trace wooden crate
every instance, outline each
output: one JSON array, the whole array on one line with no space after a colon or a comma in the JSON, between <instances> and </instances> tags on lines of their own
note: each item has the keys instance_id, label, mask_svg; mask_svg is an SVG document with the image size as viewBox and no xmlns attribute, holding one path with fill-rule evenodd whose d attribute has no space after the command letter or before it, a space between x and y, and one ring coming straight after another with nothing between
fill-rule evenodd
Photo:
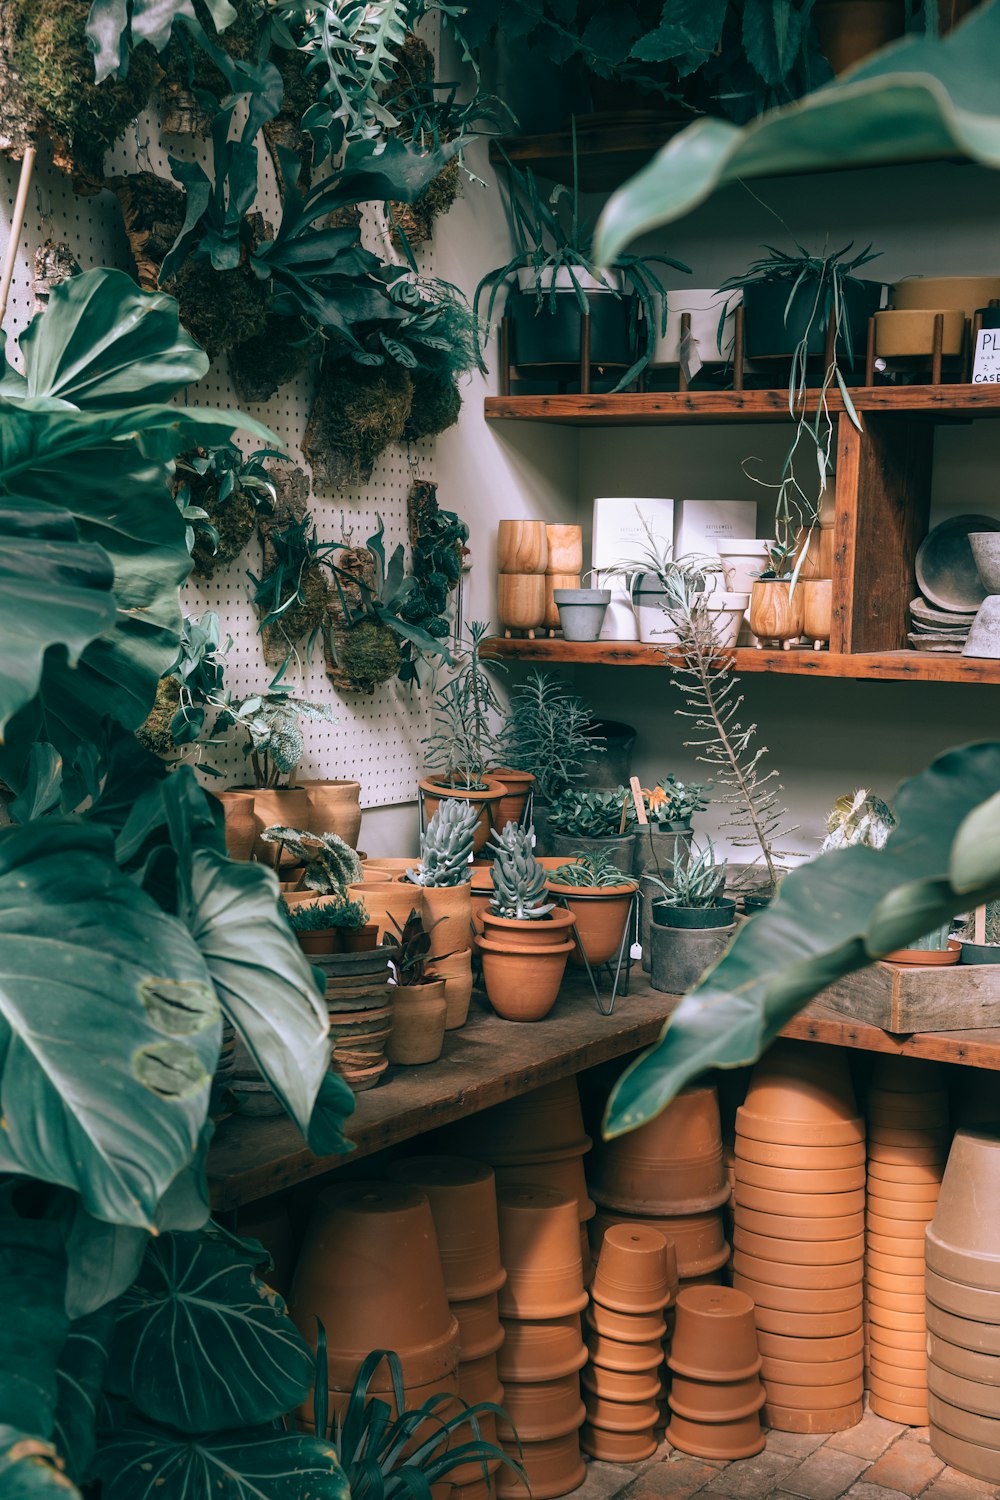
<instances>
[{"instance_id":1,"label":"wooden crate","mask_svg":"<svg viewBox=\"0 0 1000 1500\"><path fill-rule=\"evenodd\" d=\"M934 1031L979 1030L1000 1025L1000 965L908 966L877 962L840 980L817 996L817 1002L842 1014L898 1034Z\"/></svg>"}]
</instances>

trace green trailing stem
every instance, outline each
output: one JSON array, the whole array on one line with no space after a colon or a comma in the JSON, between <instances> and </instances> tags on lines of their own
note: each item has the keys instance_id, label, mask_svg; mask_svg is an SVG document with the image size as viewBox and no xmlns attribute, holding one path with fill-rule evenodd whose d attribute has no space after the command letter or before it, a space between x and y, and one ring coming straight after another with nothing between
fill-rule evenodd
<instances>
[{"instance_id":1,"label":"green trailing stem","mask_svg":"<svg viewBox=\"0 0 1000 1500\"><path fill-rule=\"evenodd\" d=\"M550 915L555 903L545 901L547 876L533 855L533 830L509 821L501 834L494 831L488 847L493 858L492 877L494 886L489 910L496 915L511 920L538 920Z\"/></svg>"}]
</instances>

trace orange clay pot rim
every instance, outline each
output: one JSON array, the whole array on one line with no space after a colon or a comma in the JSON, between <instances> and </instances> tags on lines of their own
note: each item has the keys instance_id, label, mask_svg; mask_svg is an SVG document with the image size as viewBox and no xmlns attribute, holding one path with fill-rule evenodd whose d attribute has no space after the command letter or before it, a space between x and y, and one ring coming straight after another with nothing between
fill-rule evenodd
<instances>
[{"instance_id":1,"label":"orange clay pot rim","mask_svg":"<svg viewBox=\"0 0 1000 1500\"><path fill-rule=\"evenodd\" d=\"M592 1310L589 1306L585 1315L585 1321L588 1327L600 1337L617 1342L635 1345L659 1342L665 1337L667 1330L666 1321L661 1319L655 1331L650 1331L640 1339L628 1340L615 1333L605 1333L592 1321Z\"/></svg>"},{"instance_id":2,"label":"orange clay pot rim","mask_svg":"<svg viewBox=\"0 0 1000 1500\"><path fill-rule=\"evenodd\" d=\"M564 1360L558 1367L540 1370L534 1369L527 1373L519 1371L508 1373L508 1365L502 1361L502 1385L532 1385L542 1382L562 1378L580 1370L587 1364L589 1356L586 1347L582 1345L580 1350L573 1354L572 1360Z\"/></svg>"},{"instance_id":3,"label":"orange clay pot rim","mask_svg":"<svg viewBox=\"0 0 1000 1500\"><path fill-rule=\"evenodd\" d=\"M481 788L464 788L452 785L441 779L437 779L432 775L421 777L418 781L418 788L433 797L451 797L472 802L493 800L504 795L506 788L505 783L497 776L486 772L481 778L487 785Z\"/></svg>"},{"instance_id":4,"label":"orange clay pot rim","mask_svg":"<svg viewBox=\"0 0 1000 1500\"><path fill-rule=\"evenodd\" d=\"M756 1396L739 1408L722 1413L698 1411L684 1406L676 1401L672 1389L668 1398L671 1411L686 1421L715 1424L746 1419L761 1409L765 1402L765 1391L761 1385Z\"/></svg>"},{"instance_id":5,"label":"orange clay pot rim","mask_svg":"<svg viewBox=\"0 0 1000 1500\"><path fill-rule=\"evenodd\" d=\"M638 888L638 880L631 880L611 886L595 887L582 887L563 884L548 880L545 885L551 893L577 900L594 901L620 899L633 894Z\"/></svg>"},{"instance_id":6,"label":"orange clay pot rim","mask_svg":"<svg viewBox=\"0 0 1000 1500\"><path fill-rule=\"evenodd\" d=\"M560 944L546 945L518 945L513 943L497 942L478 936L474 940L475 945L486 952L494 954L507 954L515 956L534 956L555 955L567 953L575 947L575 943L571 938ZM550 1159L544 1156L539 1159Z\"/></svg>"},{"instance_id":7,"label":"orange clay pot rim","mask_svg":"<svg viewBox=\"0 0 1000 1500\"><path fill-rule=\"evenodd\" d=\"M709 1383L728 1383L747 1379L758 1373L762 1367L763 1358L759 1353L754 1363L735 1371L727 1371L725 1377L720 1376L719 1371L705 1370L676 1361L672 1354L665 1361L669 1369L685 1378L699 1380Z\"/></svg>"},{"instance_id":8,"label":"orange clay pot rim","mask_svg":"<svg viewBox=\"0 0 1000 1500\"><path fill-rule=\"evenodd\" d=\"M611 1371L602 1366L597 1368L605 1369L605 1373L613 1376L620 1374L637 1379L645 1378L646 1383L644 1389L646 1394L639 1396L620 1395L616 1396L603 1396L597 1385L590 1379L591 1369L588 1365L581 1377L581 1387L601 1399L628 1404L644 1404L657 1399L661 1391L661 1382L658 1377L650 1375L648 1371Z\"/></svg>"},{"instance_id":9,"label":"orange clay pot rim","mask_svg":"<svg viewBox=\"0 0 1000 1500\"><path fill-rule=\"evenodd\" d=\"M672 1303L674 1296L673 1290L669 1289L660 1296L645 1302L613 1300L614 1291L609 1295L599 1283L596 1275L591 1287L591 1299L607 1310L618 1313L648 1315L661 1311Z\"/></svg>"},{"instance_id":10,"label":"orange clay pot rim","mask_svg":"<svg viewBox=\"0 0 1000 1500\"><path fill-rule=\"evenodd\" d=\"M567 1317L584 1310L589 1301L589 1292L583 1291L578 1295L555 1306L550 1303L541 1303L531 1310L523 1310L515 1304L511 1298L501 1302L500 1315L502 1320L535 1322L553 1318ZM518 1289L509 1282L507 1288L512 1294Z\"/></svg>"},{"instance_id":11,"label":"orange clay pot rim","mask_svg":"<svg viewBox=\"0 0 1000 1500\"><path fill-rule=\"evenodd\" d=\"M651 1340L646 1341L656 1352L644 1355L641 1363L610 1363L615 1356L613 1352L609 1355L607 1351L593 1348L594 1340L586 1340L586 1348L590 1363L596 1367L617 1373L642 1374L650 1370L657 1370L664 1361L662 1346L658 1341ZM624 1349L643 1349L645 1344L630 1344L598 1334L598 1339L605 1343L617 1344Z\"/></svg>"},{"instance_id":12,"label":"orange clay pot rim","mask_svg":"<svg viewBox=\"0 0 1000 1500\"><path fill-rule=\"evenodd\" d=\"M621 1433L640 1432L654 1426L658 1416L657 1405L653 1399L647 1402L635 1403L636 1412L642 1414L635 1416L608 1416L601 1412L596 1419L594 1413L589 1407L585 1407L585 1421L591 1426L600 1430ZM626 1413L629 1409L631 1403L611 1401L606 1398L599 1398L603 1407L615 1406L622 1407ZM651 1418L649 1412L651 1408L654 1414Z\"/></svg>"},{"instance_id":13,"label":"orange clay pot rim","mask_svg":"<svg viewBox=\"0 0 1000 1500\"><path fill-rule=\"evenodd\" d=\"M666 1201L643 1198L640 1204L634 1197L630 1199L614 1199L602 1190L600 1182L590 1183L590 1190L596 1203L611 1211L634 1214L638 1217L654 1217L677 1218L709 1212L726 1204L731 1199L731 1189L727 1182L712 1194L704 1197ZM637 1214L637 1209L645 1210L642 1214Z\"/></svg>"},{"instance_id":14,"label":"orange clay pot rim","mask_svg":"<svg viewBox=\"0 0 1000 1500\"><path fill-rule=\"evenodd\" d=\"M672 1431L672 1423L668 1423L666 1431L667 1441L680 1452L694 1456L729 1462L728 1461L755 1456L763 1450L765 1445L765 1435L763 1431L751 1441L739 1445L738 1449L728 1448L724 1445L711 1450L706 1435L704 1439L700 1433L697 1437L697 1449L693 1448L695 1438L688 1438L689 1447L683 1446L683 1434L680 1442ZM700 1419L695 1425L702 1427Z\"/></svg>"}]
</instances>

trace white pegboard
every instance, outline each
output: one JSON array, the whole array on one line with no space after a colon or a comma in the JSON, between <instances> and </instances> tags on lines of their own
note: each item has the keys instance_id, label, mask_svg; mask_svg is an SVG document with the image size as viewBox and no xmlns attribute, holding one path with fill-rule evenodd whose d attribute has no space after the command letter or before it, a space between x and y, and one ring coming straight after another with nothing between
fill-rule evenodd
<instances>
[{"instance_id":1,"label":"white pegboard","mask_svg":"<svg viewBox=\"0 0 1000 1500\"><path fill-rule=\"evenodd\" d=\"M369 695L336 693L326 675L319 641L311 667L293 658L283 679L302 698L334 704L338 723L304 722L306 752L298 773L303 777L354 777L361 782L363 807L376 807L414 800L422 758L420 740L431 731L431 691L392 683ZM12 342L33 318L32 261L36 249L48 238L66 242L84 270L103 265L133 270L117 200L109 193L81 198L39 152L5 323L8 353L17 363ZM310 506L321 541L341 539L341 514L356 546L376 530L376 512L384 520L387 557L399 542L406 543L406 499L413 478L432 479L433 440L389 447L367 486L312 494ZM260 549L255 539L245 554L209 581L195 580L184 590L183 605L188 615L213 610L234 642L227 659L226 686L238 700L267 686L274 673L263 661L247 568L260 575ZM196 138L161 138L158 117L146 115L106 158L108 175L148 169L170 179L168 155L201 162L211 174L211 144ZM301 449L313 393L309 375L282 387L270 401L246 408L279 436L291 459L308 470ZM182 398L193 404L236 409L240 406L230 380L226 355ZM262 138L258 138L259 190L256 206L273 225L280 219L280 204L272 164ZM0 241L7 243L20 166L0 157ZM239 743L209 747L204 757L233 783L245 777L245 762ZM395 258L384 227L370 211L365 218L365 240L385 258ZM417 252L421 271L433 275L433 246ZM260 444L239 433L236 439L247 450ZM443 506L456 508L442 495Z\"/></svg>"}]
</instances>

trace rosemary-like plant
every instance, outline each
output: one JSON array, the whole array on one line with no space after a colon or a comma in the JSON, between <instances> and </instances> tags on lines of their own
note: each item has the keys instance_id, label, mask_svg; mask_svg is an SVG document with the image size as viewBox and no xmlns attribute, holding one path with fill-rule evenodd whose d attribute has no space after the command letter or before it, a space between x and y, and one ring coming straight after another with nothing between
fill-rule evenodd
<instances>
[{"instance_id":1,"label":"rosemary-like plant","mask_svg":"<svg viewBox=\"0 0 1000 1500\"><path fill-rule=\"evenodd\" d=\"M489 631L488 623L474 620L468 627L463 659L456 675L439 690L433 719L435 731L423 740L428 768L441 774L441 779L454 787L466 790L481 790L488 766L497 764L501 754L499 723L503 709L481 655L482 643ZM497 663L490 663L492 670L502 670Z\"/></svg>"},{"instance_id":2,"label":"rosemary-like plant","mask_svg":"<svg viewBox=\"0 0 1000 1500\"><path fill-rule=\"evenodd\" d=\"M502 765L532 773L534 777L534 794L545 801L552 800L581 778L586 758L591 751L604 751L604 740L597 732L597 723L581 698L567 692L562 683L550 674L535 670L510 695L508 712L500 732L500 759Z\"/></svg>"}]
</instances>

